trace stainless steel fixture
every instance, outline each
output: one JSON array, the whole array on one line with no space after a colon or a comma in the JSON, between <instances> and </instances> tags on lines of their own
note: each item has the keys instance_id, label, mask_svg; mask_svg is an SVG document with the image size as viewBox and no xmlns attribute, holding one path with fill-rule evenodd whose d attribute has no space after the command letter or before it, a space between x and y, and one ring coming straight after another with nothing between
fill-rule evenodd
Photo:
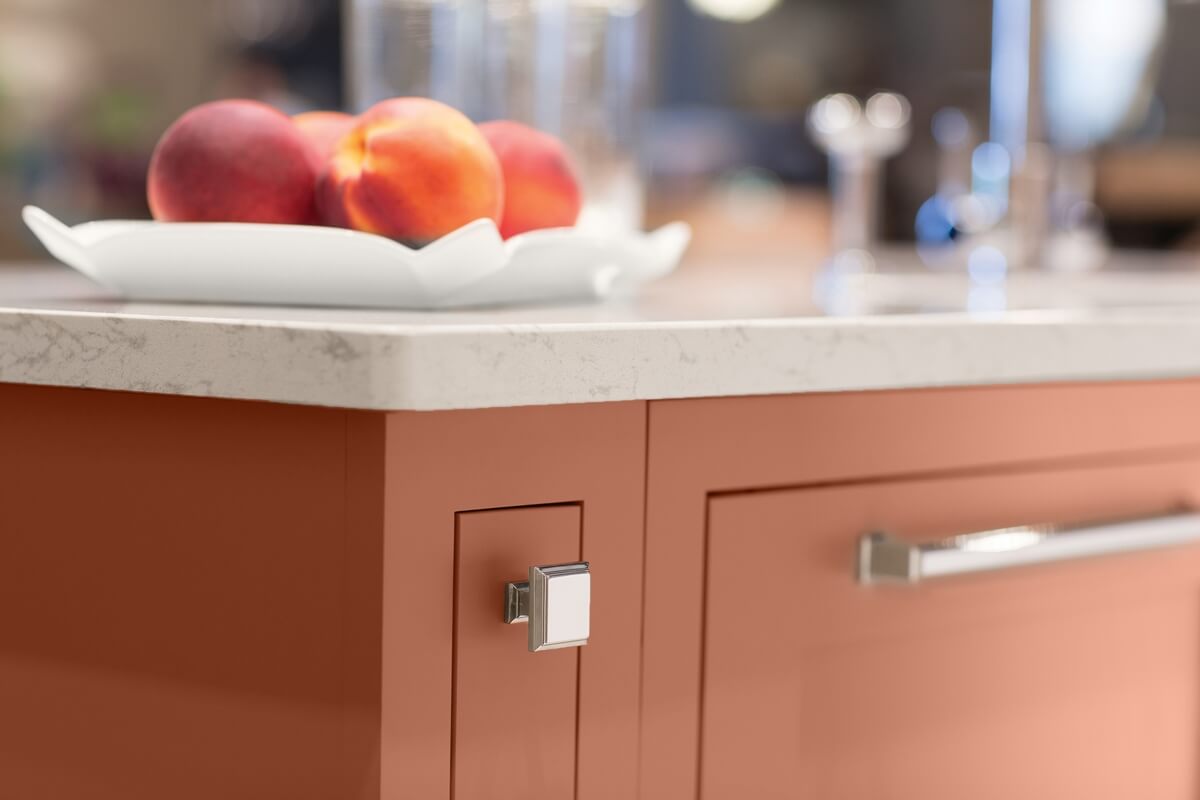
<instances>
[{"instance_id":1,"label":"stainless steel fixture","mask_svg":"<svg viewBox=\"0 0 1200 800\"><path fill-rule=\"evenodd\" d=\"M1076 526L1052 525L1028 525L962 534L932 542L913 544L896 539L886 533L875 532L862 536L859 547L858 579L861 584L890 583L916 584L929 579L1105 555L1140 551L1200 542L1200 514L1191 512Z\"/></svg>"},{"instance_id":2,"label":"stainless steel fixture","mask_svg":"<svg viewBox=\"0 0 1200 800\"><path fill-rule=\"evenodd\" d=\"M899 94L882 92L873 95L863 103L849 94L831 94L815 103L808 116L808 127L814 141L830 157L830 178L833 201L833 243L834 259L850 259L869 260L878 235L877 224L882 182L882 165L885 160L899 152L909 141L911 111L908 101Z\"/></svg>"},{"instance_id":3,"label":"stainless steel fixture","mask_svg":"<svg viewBox=\"0 0 1200 800\"><path fill-rule=\"evenodd\" d=\"M1165 32L1166 0L993 0L990 137L980 154L1000 150L1006 155L1002 180L973 180L972 194L993 213L984 241L1003 250L1008 266L1078 271L1102 266L1110 253L1093 196L1094 149L1145 118L1159 61L1157 54ZM998 160L986 158L979 160L986 167Z\"/></svg>"},{"instance_id":4,"label":"stainless steel fixture","mask_svg":"<svg viewBox=\"0 0 1200 800\"><path fill-rule=\"evenodd\" d=\"M532 652L585 645L590 635L590 594L591 578L589 564L585 562L558 565L533 566L528 569L528 582L511 582L506 585L504 620L506 624L529 624L528 650Z\"/></svg>"},{"instance_id":5,"label":"stainless steel fixture","mask_svg":"<svg viewBox=\"0 0 1200 800\"><path fill-rule=\"evenodd\" d=\"M920 208L916 221L920 257L927 266L985 273L984 285L1024 267L1083 272L1109 263L1111 250L1100 211L1094 201L1096 148L1135 129L1147 118L1166 28L1167 0L993 0L991 64L987 142L974 140L974 121L956 109L943 109L933 116L934 137L940 147L938 192ZM809 114L809 129L816 144L829 154L833 201L833 267L868 271L880 257L874 235L882 159L894 154L896 142L907 140L908 113L904 114L903 136L870 130L870 100L865 114L855 98L838 93L819 100ZM969 175L960 174L969 163Z\"/></svg>"}]
</instances>

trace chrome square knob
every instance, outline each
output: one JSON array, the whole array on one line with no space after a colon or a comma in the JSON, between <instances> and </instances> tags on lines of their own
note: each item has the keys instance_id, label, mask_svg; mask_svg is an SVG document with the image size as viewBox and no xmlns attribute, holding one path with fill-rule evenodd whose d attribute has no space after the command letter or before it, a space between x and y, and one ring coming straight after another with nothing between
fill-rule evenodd
<instances>
[{"instance_id":1,"label":"chrome square knob","mask_svg":"<svg viewBox=\"0 0 1200 800\"><path fill-rule=\"evenodd\" d=\"M590 635L590 574L588 562L557 565L533 566L528 569L528 582L506 584L504 621L509 624L528 623L528 650L532 652L585 645Z\"/></svg>"}]
</instances>

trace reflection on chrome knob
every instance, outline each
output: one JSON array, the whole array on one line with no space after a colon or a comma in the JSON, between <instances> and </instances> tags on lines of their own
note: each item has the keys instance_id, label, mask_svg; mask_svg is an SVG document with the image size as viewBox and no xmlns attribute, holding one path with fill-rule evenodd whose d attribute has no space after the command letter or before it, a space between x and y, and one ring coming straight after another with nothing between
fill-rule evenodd
<instances>
[{"instance_id":1,"label":"reflection on chrome knob","mask_svg":"<svg viewBox=\"0 0 1200 800\"><path fill-rule=\"evenodd\" d=\"M506 584L504 621L509 624L528 623L528 650L532 652L584 645L588 640L590 629L590 574L588 562L529 567L527 582Z\"/></svg>"}]
</instances>

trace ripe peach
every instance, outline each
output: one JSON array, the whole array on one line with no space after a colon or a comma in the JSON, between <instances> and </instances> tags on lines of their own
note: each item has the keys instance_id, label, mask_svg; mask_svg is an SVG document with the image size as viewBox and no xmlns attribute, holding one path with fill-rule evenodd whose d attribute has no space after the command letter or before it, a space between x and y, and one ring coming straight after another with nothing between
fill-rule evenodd
<instances>
[{"instance_id":1,"label":"ripe peach","mask_svg":"<svg viewBox=\"0 0 1200 800\"><path fill-rule=\"evenodd\" d=\"M352 115L336 111L313 111L299 114L293 117L293 121L317 148L323 161L332 158L339 140L355 126L357 120Z\"/></svg>"},{"instance_id":2,"label":"ripe peach","mask_svg":"<svg viewBox=\"0 0 1200 800\"><path fill-rule=\"evenodd\" d=\"M318 200L325 222L388 236L419 247L477 219L488 218L498 221L502 210L503 180L497 158L475 125L465 115L437 101L421 98L397 98L380 102L362 115L353 130L340 141L318 188Z\"/></svg>"},{"instance_id":3,"label":"ripe peach","mask_svg":"<svg viewBox=\"0 0 1200 800\"><path fill-rule=\"evenodd\" d=\"M499 226L504 239L526 231L537 229L574 226L582 207L582 193L575 168L563 143L555 137L516 122L502 120L482 124L480 128L499 158L505 182L504 212Z\"/></svg>"},{"instance_id":4,"label":"ripe peach","mask_svg":"<svg viewBox=\"0 0 1200 800\"><path fill-rule=\"evenodd\" d=\"M320 160L315 148L286 115L262 103L246 100L227 100L203 104L183 114L162 136L152 156L147 183L149 206L155 219L166 221L226 221L303 224L316 223L315 188Z\"/></svg>"}]
</instances>

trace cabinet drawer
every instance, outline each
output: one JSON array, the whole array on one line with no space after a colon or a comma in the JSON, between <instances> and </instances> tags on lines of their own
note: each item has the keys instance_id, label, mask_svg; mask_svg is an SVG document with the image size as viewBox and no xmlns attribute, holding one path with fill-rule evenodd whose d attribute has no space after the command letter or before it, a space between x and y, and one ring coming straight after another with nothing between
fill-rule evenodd
<instances>
[{"instance_id":1,"label":"cabinet drawer","mask_svg":"<svg viewBox=\"0 0 1200 800\"><path fill-rule=\"evenodd\" d=\"M852 578L854 543L865 525L922 526L900 534L931 536L1005 524L1146 514L1179 503L1193 486L1187 460L1200 457L1200 431L1194 411L1200 401L1200 381L1048 385L665 401L649 404L640 796L657 800L694 800L701 795L701 758L721 763L713 731L701 718L714 712L706 685L722 667L714 661L727 649L708 617L726 604L718 584L728 561L718 550L741 534L727 534L726 507L782 505L736 544L750 554L776 538L792 547L818 537L827 549L805 555L821 557L831 585L858 597ZM843 520L842 526L808 530L796 543L786 538L803 529L797 509L843 492L859 493L879 517ZM1010 495L996 488L968 505L957 494L973 480L1001 482L1028 474L1029 490ZM1075 470L1098 479L1109 467L1129 477L1112 485L1088 484L1070 501L1064 488L1041 492L1040 481L1060 488L1073 484L1062 476ZM893 602L919 604L952 588L923 587ZM984 603L983 611L1022 602L1021 592L1004 589L1005 602ZM864 617L838 621L837 630L871 631ZM836 608L839 595L807 595L817 608ZM918 502L907 492L924 483L940 487ZM766 559L765 572L794 569L792 563ZM805 562L804 586L818 573L813 562ZM784 790L773 784L762 796L779 796ZM750 598L769 588L752 582ZM977 585L990 585L998 576L980 576ZM1174 468L1120 466L1176 463ZM784 626L790 637L800 635L791 624ZM875 797L896 796L910 785ZM926 685L941 677L935 666ZM1141 555L1113 561L1136 563ZM970 607L956 599L950 609ZM896 597L878 590L867 596ZM1109 568L1084 564L1082 570Z\"/></svg>"},{"instance_id":2,"label":"cabinet drawer","mask_svg":"<svg viewBox=\"0 0 1200 800\"><path fill-rule=\"evenodd\" d=\"M909 586L861 585L855 573L859 537L880 530L914 541L1035 522L1066 522L1141 516L1177 509L1200 491L1200 456L1152 463L988 473L933 479L887 481L713 496L709 501L700 752L700 797L709 800L744 798L843 798L851 800L1051 797L1192 799L1199 790L1195 753L1200 749L1200 546L1190 545L951 577Z\"/></svg>"}]
</instances>

